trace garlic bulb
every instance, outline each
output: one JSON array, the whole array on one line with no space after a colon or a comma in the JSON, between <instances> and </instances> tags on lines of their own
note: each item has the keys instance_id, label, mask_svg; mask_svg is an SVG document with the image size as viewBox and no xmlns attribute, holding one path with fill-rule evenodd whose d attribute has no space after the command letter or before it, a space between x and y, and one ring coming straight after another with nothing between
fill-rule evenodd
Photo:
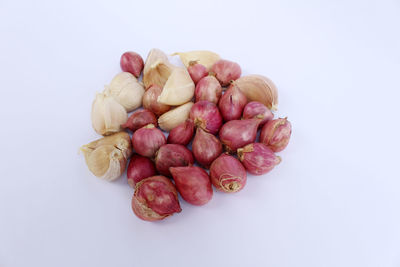
<instances>
[{"instance_id":1,"label":"garlic bulb","mask_svg":"<svg viewBox=\"0 0 400 267\"><path fill-rule=\"evenodd\" d=\"M128 116L126 111L124 107L115 100L114 97L107 95L103 93L98 93L92 105L92 109L91 114L92 125L95 131L99 134L104 135L108 135L120 131L122 123L123 125L127 120Z\"/></svg>"},{"instance_id":2,"label":"garlic bulb","mask_svg":"<svg viewBox=\"0 0 400 267\"><path fill-rule=\"evenodd\" d=\"M187 69L190 65L191 64L189 63L194 61L205 66L208 72L211 69L212 65L220 59L219 55L213 52L204 50L199 50L197 51L181 52L177 52L171 55L179 55L182 62L186 67Z\"/></svg>"},{"instance_id":3,"label":"garlic bulb","mask_svg":"<svg viewBox=\"0 0 400 267\"><path fill-rule=\"evenodd\" d=\"M149 53L145 63L143 74L143 82L147 90L151 85L155 84L163 88L174 67L168 60L167 54L158 49L152 49Z\"/></svg>"},{"instance_id":4,"label":"garlic bulb","mask_svg":"<svg viewBox=\"0 0 400 267\"><path fill-rule=\"evenodd\" d=\"M125 169L127 160L132 154L132 148L129 135L125 132L119 132L92 142L81 147L81 150L84 154L86 163L89 169L95 176L108 181L112 181L121 176Z\"/></svg>"},{"instance_id":5,"label":"garlic bulb","mask_svg":"<svg viewBox=\"0 0 400 267\"><path fill-rule=\"evenodd\" d=\"M137 108L141 106L142 100L143 95L145 91L142 85L138 81L135 76L128 72L121 72L114 77L111 82L106 88L104 92L105 93L114 97L126 110L128 112L132 111Z\"/></svg>"},{"instance_id":6,"label":"garlic bulb","mask_svg":"<svg viewBox=\"0 0 400 267\"><path fill-rule=\"evenodd\" d=\"M231 86L235 86L239 88L247 98L248 101L256 101L260 102L272 110L277 110L278 100L278 94L277 89L273 82L265 76L259 75L250 75L241 77L235 81L233 83Z\"/></svg>"},{"instance_id":7,"label":"garlic bulb","mask_svg":"<svg viewBox=\"0 0 400 267\"><path fill-rule=\"evenodd\" d=\"M160 128L166 131L170 131L171 130L180 124L186 121L186 120L189 116L189 114L190 110L194 103L193 102L189 102L185 104L175 108L165 113L159 117L158 122Z\"/></svg>"},{"instance_id":8,"label":"garlic bulb","mask_svg":"<svg viewBox=\"0 0 400 267\"><path fill-rule=\"evenodd\" d=\"M168 105L181 105L188 102L193 98L195 87L195 85L189 74L187 70L183 68L175 68L169 77L157 101L160 103Z\"/></svg>"}]
</instances>

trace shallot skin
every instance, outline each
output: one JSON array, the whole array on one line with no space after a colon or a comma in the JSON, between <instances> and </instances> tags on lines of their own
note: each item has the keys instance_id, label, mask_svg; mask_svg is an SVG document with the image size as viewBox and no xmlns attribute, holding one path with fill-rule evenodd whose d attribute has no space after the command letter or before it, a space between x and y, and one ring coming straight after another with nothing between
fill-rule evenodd
<instances>
[{"instance_id":1,"label":"shallot skin","mask_svg":"<svg viewBox=\"0 0 400 267\"><path fill-rule=\"evenodd\" d=\"M265 144L275 152L279 152L285 149L289 142L292 130L291 123L285 118L280 118L274 120L268 121L263 127L260 134L260 142Z\"/></svg>"},{"instance_id":2,"label":"shallot skin","mask_svg":"<svg viewBox=\"0 0 400 267\"><path fill-rule=\"evenodd\" d=\"M166 143L166 138L161 130L155 127L151 124L141 128L134 132L132 138L132 142L134 150L140 155L147 157L153 157L156 152L160 147Z\"/></svg>"},{"instance_id":3,"label":"shallot skin","mask_svg":"<svg viewBox=\"0 0 400 267\"><path fill-rule=\"evenodd\" d=\"M257 118L261 119L260 126L264 125L267 121L272 120L274 116L272 112L263 104L259 102L255 101L250 101L252 102L247 103L243 111L243 118L246 119Z\"/></svg>"},{"instance_id":4,"label":"shallot skin","mask_svg":"<svg viewBox=\"0 0 400 267\"><path fill-rule=\"evenodd\" d=\"M255 142L257 135L257 131L260 120L258 119L247 119L245 120L232 120L225 123L222 127L219 133L220 139L226 150L230 153L234 153L239 148L243 147L248 144Z\"/></svg>"},{"instance_id":5,"label":"shallot skin","mask_svg":"<svg viewBox=\"0 0 400 267\"><path fill-rule=\"evenodd\" d=\"M247 180L247 176L246 171L242 164L234 157L226 154L222 154L211 164L210 171L210 175L212 184L219 190L223 192L229 193L233 193L242 190L245 185Z\"/></svg>"},{"instance_id":6,"label":"shallot skin","mask_svg":"<svg viewBox=\"0 0 400 267\"><path fill-rule=\"evenodd\" d=\"M192 145L192 151L195 158L198 163L208 169L211 164L222 152L222 145L218 138L211 134L206 132L200 128L198 128L194 139Z\"/></svg>"},{"instance_id":7,"label":"shallot skin","mask_svg":"<svg viewBox=\"0 0 400 267\"><path fill-rule=\"evenodd\" d=\"M128 184L132 187L134 188L136 183L137 183L146 178L156 175L156 171L154 163L148 158L146 157L141 156L137 154L135 154L131 157L127 170L127 174Z\"/></svg>"},{"instance_id":8,"label":"shallot skin","mask_svg":"<svg viewBox=\"0 0 400 267\"><path fill-rule=\"evenodd\" d=\"M222 94L222 88L219 82L215 77L210 75L203 78L198 82L195 88L195 101L197 102L203 100L204 100L217 104Z\"/></svg>"},{"instance_id":9,"label":"shallot skin","mask_svg":"<svg viewBox=\"0 0 400 267\"><path fill-rule=\"evenodd\" d=\"M143 59L142 58L138 53L134 52L125 52L121 57L120 61L120 65L121 69L125 72L128 72L132 74L137 78L139 77L143 69L144 65Z\"/></svg>"},{"instance_id":10,"label":"shallot skin","mask_svg":"<svg viewBox=\"0 0 400 267\"><path fill-rule=\"evenodd\" d=\"M192 120L189 119L187 120L171 130L169 133L167 140L167 143L174 144L180 144L185 146L189 144L193 137L194 131L194 124Z\"/></svg>"},{"instance_id":11,"label":"shallot skin","mask_svg":"<svg viewBox=\"0 0 400 267\"><path fill-rule=\"evenodd\" d=\"M222 124L222 118L217 106L211 102L203 100L195 103L192 107L190 111L189 116L194 122L196 126L201 128L207 132L214 134L218 133L219 130Z\"/></svg>"},{"instance_id":12,"label":"shallot skin","mask_svg":"<svg viewBox=\"0 0 400 267\"><path fill-rule=\"evenodd\" d=\"M277 165L281 162L281 158L275 154L272 150L265 145L261 143L253 143L246 146L237 150L238 157L248 172L254 175L261 175L267 173L273 169Z\"/></svg>"},{"instance_id":13,"label":"shallot skin","mask_svg":"<svg viewBox=\"0 0 400 267\"><path fill-rule=\"evenodd\" d=\"M194 164L193 156L191 151L182 145L176 144L166 144L161 146L159 150L157 151L155 159L156 168L160 174L167 176L171 176L170 170L169 172L170 167L177 167L190 166Z\"/></svg>"},{"instance_id":14,"label":"shallot skin","mask_svg":"<svg viewBox=\"0 0 400 267\"><path fill-rule=\"evenodd\" d=\"M205 66L192 61L192 62L189 63L188 71L194 83L197 84L202 78L207 76L208 74L208 72Z\"/></svg>"},{"instance_id":15,"label":"shallot skin","mask_svg":"<svg viewBox=\"0 0 400 267\"><path fill-rule=\"evenodd\" d=\"M209 202L213 196L213 192L209 175L202 168L194 166L189 166L185 167L171 167L170 170L176 185L178 191L184 200L193 205L201 206Z\"/></svg>"},{"instance_id":16,"label":"shallot skin","mask_svg":"<svg viewBox=\"0 0 400 267\"><path fill-rule=\"evenodd\" d=\"M247 99L245 95L236 87L234 86L230 86L228 90L223 94L219 101L218 107L224 120L224 121L237 120L241 118L242 114L244 108L247 103Z\"/></svg>"},{"instance_id":17,"label":"shallot skin","mask_svg":"<svg viewBox=\"0 0 400 267\"><path fill-rule=\"evenodd\" d=\"M166 112L170 110L171 106L163 104L158 102L157 100L160 95L162 91L161 87L157 85L151 85L145 92L142 99L142 104L144 108L149 110L153 112L155 115L159 116Z\"/></svg>"},{"instance_id":18,"label":"shallot skin","mask_svg":"<svg viewBox=\"0 0 400 267\"><path fill-rule=\"evenodd\" d=\"M218 80L219 80L222 86L226 86L227 85L232 81L233 81L237 79L241 76L241 69L238 63L227 60L222 59L214 63L214 64L211 69L211 72L213 72Z\"/></svg>"},{"instance_id":19,"label":"shallot skin","mask_svg":"<svg viewBox=\"0 0 400 267\"><path fill-rule=\"evenodd\" d=\"M121 125L123 128L127 128L131 130L132 131L134 131L145 126L149 124L153 124L156 128L157 126L157 119L153 113L150 110L144 109L136 111L132 113L125 124Z\"/></svg>"},{"instance_id":20,"label":"shallot skin","mask_svg":"<svg viewBox=\"0 0 400 267\"><path fill-rule=\"evenodd\" d=\"M156 221L161 220L176 213L182 212L181 210L176 189L171 180L163 176L153 176L145 179L136 184L135 188L135 192L132 199L132 209L136 216L145 221Z\"/></svg>"}]
</instances>

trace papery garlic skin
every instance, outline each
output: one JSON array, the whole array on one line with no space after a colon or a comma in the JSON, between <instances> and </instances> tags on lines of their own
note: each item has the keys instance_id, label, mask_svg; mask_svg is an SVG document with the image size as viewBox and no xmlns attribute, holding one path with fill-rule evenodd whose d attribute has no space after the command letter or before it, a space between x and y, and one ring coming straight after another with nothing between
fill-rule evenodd
<instances>
[{"instance_id":1,"label":"papery garlic skin","mask_svg":"<svg viewBox=\"0 0 400 267\"><path fill-rule=\"evenodd\" d=\"M193 102L189 102L185 104L184 104L173 109L161 115L158 119L158 121L159 127L165 131L169 131L176 127L180 124L184 122L188 119L190 110L194 103Z\"/></svg>"},{"instance_id":2,"label":"papery garlic skin","mask_svg":"<svg viewBox=\"0 0 400 267\"><path fill-rule=\"evenodd\" d=\"M233 82L231 86L235 86L240 89L247 98L248 101L256 101L260 102L265 105L271 110L277 110L278 100L278 94L277 89L274 83L268 78L264 76L260 75L247 75L240 78Z\"/></svg>"},{"instance_id":3,"label":"papery garlic skin","mask_svg":"<svg viewBox=\"0 0 400 267\"><path fill-rule=\"evenodd\" d=\"M181 105L188 102L193 98L195 87L195 85L188 72L186 69L177 67L173 71L166 82L162 91L157 101L160 103L174 106Z\"/></svg>"},{"instance_id":4,"label":"papery garlic skin","mask_svg":"<svg viewBox=\"0 0 400 267\"><path fill-rule=\"evenodd\" d=\"M95 176L108 181L112 181L121 176L125 169L127 160L132 154L132 148L129 135L125 132L121 132L114 134L92 142L81 147L81 150L84 154L86 163L89 169Z\"/></svg>"},{"instance_id":5,"label":"papery garlic skin","mask_svg":"<svg viewBox=\"0 0 400 267\"><path fill-rule=\"evenodd\" d=\"M143 72L143 82L147 90L151 85L155 84L163 88L165 84L172 72L175 67L170 63L166 54L160 50L153 48L149 53L146 60Z\"/></svg>"},{"instance_id":6,"label":"papery garlic skin","mask_svg":"<svg viewBox=\"0 0 400 267\"><path fill-rule=\"evenodd\" d=\"M132 111L137 108L141 106L142 102L142 98L145 91L143 87L137 80L134 75L128 72L121 72L114 77L111 82L110 85L106 86L104 93L108 95L113 96L126 110L128 112Z\"/></svg>"},{"instance_id":7,"label":"papery garlic skin","mask_svg":"<svg viewBox=\"0 0 400 267\"><path fill-rule=\"evenodd\" d=\"M201 64L205 66L208 72L211 69L212 65L220 59L219 55L213 52L204 50L200 50L196 51L182 52L177 52L171 55L179 55L180 58L182 62L185 66L187 69L190 65L190 62L195 61L199 64Z\"/></svg>"},{"instance_id":8,"label":"papery garlic skin","mask_svg":"<svg viewBox=\"0 0 400 267\"><path fill-rule=\"evenodd\" d=\"M101 135L108 135L120 131L121 125L126 122L128 117L127 113L125 109L121 104L116 101L114 97L107 95L103 93L98 93L92 105L91 118L93 127L96 132Z\"/></svg>"}]
</instances>

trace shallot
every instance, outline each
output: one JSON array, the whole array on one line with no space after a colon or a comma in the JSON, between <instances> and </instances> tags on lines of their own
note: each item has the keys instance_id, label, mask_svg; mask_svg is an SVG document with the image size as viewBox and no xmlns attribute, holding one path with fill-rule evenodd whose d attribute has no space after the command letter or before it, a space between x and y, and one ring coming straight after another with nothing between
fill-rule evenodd
<instances>
[{"instance_id":1,"label":"shallot","mask_svg":"<svg viewBox=\"0 0 400 267\"><path fill-rule=\"evenodd\" d=\"M166 143L166 138L161 130L157 128L152 124L148 124L150 125L145 126L134 132L132 138L132 142L134 150L140 155L147 157L153 157L159 148Z\"/></svg>"},{"instance_id":2,"label":"shallot","mask_svg":"<svg viewBox=\"0 0 400 267\"><path fill-rule=\"evenodd\" d=\"M136 111L128 118L127 122L120 126L124 127L122 128L127 128L131 130L132 131L134 131L145 126L149 124L153 124L156 128L157 126L157 120L154 114L150 111L146 109Z\"/></svg>"},{"instance_id":3,"label":"shallot","mask_svg":"<svg viewBox=\"0 0 400 267\"><path fill-rule=\"evenodd\" d=\"M248 172L255 175L261 175L266 173L272 170L275 166L281 162L281 158L275 154L272 150L265 145L261 143L253 143L247 145L244 147L237 150L238 157Z\"/></svg>"},{"instance_id":4,"label":"shallot","mask_svg":"<svg viewBox=\"0 0 400 267\"><path fill-rule=\"evenodd\" d=\"M145 221L154 221L161 220L176 213L182 212L181 210L176 189L171 180L163 176L153 176L145 179L136 184L135 188L135 192L132 199L132 209L136 216Z\"/></svg>"},{"instance_id":5,"label":"shallot","mask_svg":"<svg viewBox=\"0 0 400 267\"><path fill-rule=\"evenodd\" d=\"M195 103L192 107L189 114L190 119L192 119L197 127L199 127L208 132L213 134L217 134L222 124L222 118L220 113L216 105L208 101L203 100Z\"/></svg>"},{"instance_id":6,"label":"shallot","mask_svg":"<svg viewBox=\"0 0 400 267\"><path fill-rule=\"evenodd\" d=\"M234 153L237 149L255 141L257 134L257 129L261 119L245 119L243 120L233 120L229 121L223 125L219 133L220 139L226 150L230 153Z\"/></svg>"},{"instance_id":7,"label":"shallot","mask_svg":"<svg viewBox=\"0 0 400 267\"><path fill-rule=\"evenodd\" d=\"M218 106L224 121L236 120L241 118L242 112L247 102L247 98L246 97L239 89L234 86L230 86L228 90L223 94L219 102Z\"/></svg>"},{"instance_id":8,"label":"shallot","mask_svg":"<svg viewBox=\"0 0 400 267\"><path fill-rule=\"evenodd\" d=\"M291 134L291 123L285 118L280 118L274 120L268 121L263 127L260 134L260 142L265 144L275 152L279 152L286 148L289 142Z\"/></svg>"},{"instance_id":9,"label":"shallot","mask_svg":"<svg viewBox=\"0 0 400 267\"><path fill-rule=\"evenodd\" d=\"M242 164L234 157L226 154L222 154L212 163L210 169L210 173L211 181L215 187L219 190L223 192L229 193L233 193L241 190L245 185L247 180L247 176L246 171Z\"/></svg>"},{"instance_id":10,"label":"shallot","mask_svg":"<svg viewBox=\"0 0 400 267\"><path fill-rule=\"evenodd\" d=\"M148 177L156 175L156 170L153 162L148 158L141 156L137 154L134 154L131 158L128 166L127 173L128 184L132 187L135 187L135 184Z\"/></svg>"},{"instance_id":11,"label":"shallot","mask_svg":"<svg viewBox=\"0 0 400 267\"><path fill-rule=\"evenodd\" d=\"M211 200L213 193L209 175L202 168L194 166L188 166L184 167L171 167L170 170L176 185L178 191L184 200L193 205L203 205L207 203Z\"/></svg>"},{"instance_id":12,"label":"shallot","mask_svg":"<svg viewBox=\"0 0 400 267\"><path fill-rule=\"evenodd\" d=\"M192 139L194 132L194 124L192 120L189 119L187 120L171 130L169 133L167 140L167 143L176 144L180 144L185 146L189 144Z\"/></svg>"},{"instance_id":13,"label":"shallot","mask_svg":"<svg viewBox=\"0 0 400 267\"><path fill-rule=\"evenodd\" d=\"M166 144L161 146L159 150L157 151L155 159L156 169L162 174L167 176L171 176L169 169L171 167L191 166L194 162L193 156L191 151L186 148L185 146L177 144Z\"/></svg>"},{"instance_id":14,"label":"shallot","mask_svg":"<svg viewBox=\"0 0 400 267\"><path fill-rule=\"evenodd\" d=\"M192 151L194 156L198 163L207 168L211 165L211 164L222 152L222 145L218 138L211 134L206 132L200 128L197 128L196 134L192 144Z\"/></svg>"}]
</instances>

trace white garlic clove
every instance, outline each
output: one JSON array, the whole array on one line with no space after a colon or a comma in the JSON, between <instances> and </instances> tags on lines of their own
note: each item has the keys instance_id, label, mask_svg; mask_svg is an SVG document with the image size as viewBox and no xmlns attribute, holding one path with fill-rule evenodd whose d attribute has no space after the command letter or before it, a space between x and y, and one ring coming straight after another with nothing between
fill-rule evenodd
<instances>
[{"instance_id":1,"label":"white garlic clove","mask_svg":"<svg viewBox=\"0 0 400 267\"><path fill-rule=\"evenodd\" d=\"M126 111L124 107L115 100L112 96L108 96L102 93L98 93L92 105L91 117L92 121L92 125L95 131L99 134L104 135L108 135L120 131L121 127L127 120L128 116Z\"/></svg>"},{"instance_id":2,"label":"white garlic clove","mask_svg":"<svg viewBox=\"0 0 400 267\"><path fill-rule=\"evenodd\" d=\"M201 64L205 66L208 71L209 71L214 63L221 59L219 55L213 52L204 50L200 50L196 51L182 52L177 52L171 55L179 55L182 62L186 67L187 69L189 66L191 61L195 61L199 64Z\"/></svg>"},{"instance_id":3,"label":"white garlic clove","mask_svg":"<svg viewBox=\"0 0 400 267\"><path fill-rule=\"evenodd\" d=\"M175 67L170 63L166 54L160 50L153 48L149 53L146 60L143 72L143 82L147 90L150 86L154 84L163 88L170 75Z\"/></svg>"},{"instance_id":4,"label":"white garlic clove","mask_svg":"<svg viewBox=\"0 0 400 267\"><path fill-rule=\"evenodd\" d=\"M189 74L187 70L183 68L175 68L169 77L157 101L160 103L168 105L173 105L177 106L186 103L192 99L194 95L195 85Z\"/></svg>"},{"instance_id":5,"label":"white garlic clove","mask_svg":"<svg viewBox=\"0 0 400 267\"><path fill-rule=\"evenodd\" d=\"M111 82L109 86L106 86L104 93L112 96L125 108L127 112L133 111L135 109L141 106L142 100L143 95L145 91L143 87L137 80L135 76L128 72L121 72L114 77Z\"/></svg>"},{"instance_id":6,"label":"white garlic clove","mask_svg":"<svg viewBox=\"0 0 400 267\"><path fill-rule=\"evenodd\" d=\"M132 148L129 136L126 132L120 132L92 142L81 147L84 154L86 163L89 169L95 176L108 181L112 181L121 176L125 169L126 168L127 160L132 153Z\"/></svg>"},{"instance_id":7,"label":"white garlic clove","mask_svg":"<svg viewBox=\"0 0 400 267\"><path fill-rule=\"evenodd\" d=\"M173 109L161 115L158 120L159 127L165 131L169 131L171 130L180 124L186 121L189 116L189 114L190 110L194 103L193 102L189 102L185 104L184 104Z\"/></svg>"}]
</instances>

